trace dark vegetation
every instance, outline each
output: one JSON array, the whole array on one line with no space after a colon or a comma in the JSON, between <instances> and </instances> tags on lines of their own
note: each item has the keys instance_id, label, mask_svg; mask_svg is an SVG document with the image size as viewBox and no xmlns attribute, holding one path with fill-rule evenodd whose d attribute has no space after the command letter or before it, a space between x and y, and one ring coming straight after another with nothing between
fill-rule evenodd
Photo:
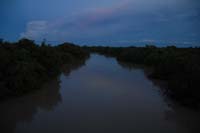
<instances>
[{"instance_id":1,"label":"dark vegetation","mask_svg":"<svg viewBox=\"0 0 200 133\"><path fill-rule=\"evenodd\" d=\"M116 57L119 62L124 62L144 66L151 70L151 72L148 76L152 79L157 79L167 81L167 86L165 90L166 94L180 103L191 106L198 106L200 102L200 48L177 48L174 46L170 46L162 48L155 47L155 46L148 45L145 47L129 47L125 48L121 47L103 47L99 46L95 47L83 47L90 52L94 52L108 56Z\"/></svg>"},{"instance_id":2,"label":"dark vegetation","mask_svg":"<svg viewBox=\"0 0 200 133\"><path fill-rule=\"evenodd\" d=\"M73 44L67 43L62 44L57 46L46 45L44 41L40 46L35 44L33 40L23 39L15 43L6 42L0 41L0 98L5 98L9 96L18 96L31 91L31 90L35 90L40 88L47 81L57 77L62 71L69 72L72 68L78 64L83 64L85 60L89 57L89 53L84 50L80 47Z\"/></svg>"},{"instance_id":3,"label":"dark vegetation","mask_svg":"<svg viewBox=\"0 0 200 133\"><path fill-rule=\"evenodd\" d=\"M2 40L0 40L0 98L5 98L9 96L18 96L31 91L41 88L42 85L49 80L58 76L62 72L67 75L70 73L71 69L75 68L83 64L89 56L89 52L94 52L108 56L115 57L119 62L121 64L128 63L126 64L141 65L147 67L150 72L148 75L151 79L157 79L166 81L168 85L165 90L166 94L172 98L184 104L189 105L199 105L200 101L200 48L178 48L174 46L170 46L162 48L160 48L150 45L145 46L147 47L104 47L100 46L94 47L81 47L70 43L66 43L56 46L52 46L48 45L44 42L40 45L36 45L33 40L23 39L15 43L5 42Z\"/></svg>"}]
</instances>

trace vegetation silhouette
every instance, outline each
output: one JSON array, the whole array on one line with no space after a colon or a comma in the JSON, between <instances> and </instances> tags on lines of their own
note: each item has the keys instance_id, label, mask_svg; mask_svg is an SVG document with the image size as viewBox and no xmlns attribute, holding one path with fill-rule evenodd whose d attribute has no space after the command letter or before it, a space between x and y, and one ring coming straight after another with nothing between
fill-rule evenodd
<instances>
[{"instance_id":1,"label":"vegetation silhouette","mask_svg":"<svg viewBox=\"0 0 200 133\"><path fill-rule=\"evenodd\" d=\"M174 46L169 46L160 48L152 45L148 45L145 47L114 47L92 46L90 47L86 46L82 47L69 43L64 43L56 46L52 46L46 43L46 39L40 45L36 45L33 40L22 39L17 42L13 43L3 41L3 39L0 39L0 71L0 98L5 98L8 96L18 96L33 90L39 89L45 82L59 75L62 70L67 76L70 70L83 64L90 54L90 52L94 52L108 56L115 57L119 62L123 62L135 65L149 67L147 68L152 71L147 75L151 78L167 81L168 85L166 89L167 94L172 98L186 105L198 105L200 100L199 90L200 86L200 48L178 48Z\"/></svg>"},{"instance_id":2,"label":"vegetation silhouette","mask_svg":"<svg viewBox=\"0 0 200 133\"><path fill-rule=\"evenodd\" d=\"M114 57L120 62L124 62L135 65L139 65L147 68L152 71L147 75L153 79L157 79L166 81L168 85L166 89L167 95L182 104L194 107L199 106L200 98L200 48L196 47L197 48L178 48L174 46L169 46L161 48L152 45L148 45L145 47L110 47L96 46L90 47L84 46L84 50L85 49L90 52L94 52L108 56Z\"/></svg>"},{"instance_id":3,"label":"vegetation silhouette","mask_svg":"<svg viewBox=\"0 0 200 133\"><path fill-rule=\"evenodd\" d=\"M45 41L42 42L41 46L35 44L33 40L22 39L17 42L13 43L1 41L0 44L0 98L3 99L9 96L18 96L33 90L39 89L45 82L49 80L58 76L62 70L70 69L79 62L79 64L83 63L89 57L89 53L84 50L79 46L70 43L66 43L56 46L52 46L45 44ZM64 68L63 66L69 66Z\"/></svg>"}]
</instances>

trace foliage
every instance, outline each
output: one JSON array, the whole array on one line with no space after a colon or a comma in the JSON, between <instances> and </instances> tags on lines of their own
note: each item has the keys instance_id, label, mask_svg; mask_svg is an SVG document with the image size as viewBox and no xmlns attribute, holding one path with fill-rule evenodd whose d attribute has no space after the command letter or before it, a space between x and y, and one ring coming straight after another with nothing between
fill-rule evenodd
<instances>
[{"instance_id":1,"label":"foliage","mask_svg":"<svg viewBox=\"0 0 200 133\"><path fill-rule=\"evenodd\" d=\"M63 66L67 64L74 64L74 62L84 62L90 54L85 51L80 47L73 44L66 43L58 46L54 46L47 45L43 42L41 46L35 44L34 41L26 39L22 39L15 43L3 42L2 40L0 43L0 99L11 95L15 95L14 96L23 94L32 90L39 89L44 83L46 81L57 76L61 71ZM72 69L69 66L68 69Z\"/></svg>"}]
</instances>

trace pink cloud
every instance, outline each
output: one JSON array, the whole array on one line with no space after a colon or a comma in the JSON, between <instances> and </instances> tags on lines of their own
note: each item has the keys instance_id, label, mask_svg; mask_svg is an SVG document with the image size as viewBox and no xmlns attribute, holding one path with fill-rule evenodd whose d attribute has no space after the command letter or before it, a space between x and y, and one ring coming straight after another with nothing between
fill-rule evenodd
<instances>
[{"instance_id":1,"label":"pink cloud","mask_svg":"<svg viewBox=\"0 0 200 133\"><path fill-rule=\"evenodd\" d=\"M100 21L104 21L112 17L118 16L119 14L123 13L123 11L128 9L130 6L130 1L126 1L122 2L114 6L107 8L99 8L92 10L89 11L81 17L81 20L80 27L87 27L91 25Z\"/></svg>"},{"instance_id":2,"label":"pink cloud","mask_svg":"<svg viewBox=\"0 0 200 133\"><path fill-rule=\"evenodd\" d=\"M94 33L92 31L97 28L99 32L96 32L95 34L100 34L102 30L102 27L96 26L94 25L108 20L109 20L114 17L116 17L125 10L125 12L130 5L128 2L123 2L114 6L105 8L100 8L90 9L87 11L77 15L69 17L70 18L61 18L54 21L48 21L40 20L32 21L27 24L27 28L25 32L21 33L21 37L25 37L33 39L40 40L43 38L51 38L58 39L55 37L63 38L70 37L68 38L73 38L77 36L77 31L81 34L85 34L86 29L88 34L93 35Z\"/></svg>"}]
</instances>

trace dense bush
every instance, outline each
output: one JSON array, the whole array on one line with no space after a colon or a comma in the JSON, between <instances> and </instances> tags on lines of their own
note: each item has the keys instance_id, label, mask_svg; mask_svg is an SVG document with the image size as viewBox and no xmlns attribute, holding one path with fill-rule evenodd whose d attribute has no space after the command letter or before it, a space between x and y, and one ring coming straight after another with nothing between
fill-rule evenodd
<instances>
[{"instance_id":1,"label":"dense bush","mask_svg":"<svg viewBox=\"0 0 200 133\"><path fill-rule=\"evenodd\" d=\"M36 89L40 88L42 84L46 81L57 76L61 71L63 65L69 64L72 66L74 66L70 64L75 64L74 62L84 62L87 58L90 55L80 47L73 44L66 43L54 47L43 43L41 46L35 44L33 40L23 39L15 43L5 42L1 41L0 46L0 98L6 97L10 95L20 95L30 91ZM69 66L67 69L71 69Z\"/></svg>"}]
</instances>

